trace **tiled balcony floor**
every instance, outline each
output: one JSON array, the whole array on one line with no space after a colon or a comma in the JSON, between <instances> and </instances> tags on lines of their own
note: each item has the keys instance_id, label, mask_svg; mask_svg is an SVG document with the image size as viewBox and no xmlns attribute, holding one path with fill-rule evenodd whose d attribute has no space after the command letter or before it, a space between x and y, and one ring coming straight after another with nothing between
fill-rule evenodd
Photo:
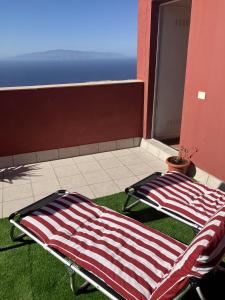
<instances>
[{"instance_id":1,"label":"tiled balcony floor","mask_svg":"<svg viewBox=\"0 0 225 300\"><path fill-rule=\"evenodd\" d=\"M59 189L65 189L69 191L76 191L91 198L95 198L112 194L122 191L131 184L147 176L153 172L158 171L164 172L166 167L165 163L141 147L132 148L95 154L39 163L0 170L0 217L6 217L12 212L42 198L43 197Z\"/></svg>"}]
</instances>

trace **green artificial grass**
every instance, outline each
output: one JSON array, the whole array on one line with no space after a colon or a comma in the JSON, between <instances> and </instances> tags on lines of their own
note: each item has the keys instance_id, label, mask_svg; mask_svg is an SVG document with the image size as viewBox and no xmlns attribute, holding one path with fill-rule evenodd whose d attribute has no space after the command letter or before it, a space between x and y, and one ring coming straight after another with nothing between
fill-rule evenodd
<instances>
[{"instance_id":1,"label":"green artificial grass","mask_svg":"<svg viewBox=\"0 0 225 300\"><path fill-rule=\"evenodd\" d=\"M10 226L7 218L0 220L0 299L5 300L28 300L32 299L53 300L69 300L75 298L69 286L69 277L65 266L41 247L35 243L31 242L27 239L28 243L12 242L9 237L9 232ZM140 204L127 213L125 214L136 219L143 223L187 244L191 241L194 236L193 232L191 228L152 209ZM114 195L96 199L96 203L110 208L117 211L121 212L121 207L125 200L125 193L120 193ZM108 299L100 292L92 288L84 294L77 295L76 300L95 300Z\"/></svg>"}]
</instances>

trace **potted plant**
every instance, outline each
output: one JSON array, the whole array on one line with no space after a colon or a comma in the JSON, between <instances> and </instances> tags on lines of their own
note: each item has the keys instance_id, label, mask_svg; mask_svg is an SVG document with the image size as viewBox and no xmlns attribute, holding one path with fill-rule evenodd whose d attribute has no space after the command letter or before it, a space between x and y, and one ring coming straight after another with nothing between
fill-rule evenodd
<instances>
[{"instance_id":1,"label":"potted plant","mask_svg":"<svg viewBox=\"0 0 225 300\"><path fill-rule=\"evenodd\" d=\"M195 151L190 151L190 150L182 146L181 146L177 156L171 156L166 159L166 162L168 166L168 170L171 171L176 171L180 172L184 174L186 173L191 163L191 157L194 156L192 155L198 151L197 147L193 150Z\"/></svg>"}]
</instances>

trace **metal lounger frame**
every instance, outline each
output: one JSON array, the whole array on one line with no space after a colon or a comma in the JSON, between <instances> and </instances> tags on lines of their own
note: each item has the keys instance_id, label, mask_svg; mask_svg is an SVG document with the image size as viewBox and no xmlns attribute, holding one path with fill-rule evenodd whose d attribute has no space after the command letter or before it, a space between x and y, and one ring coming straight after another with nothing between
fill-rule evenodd
<instances>
[{"instance_id":1,"label":"metal lounger frame","mask_svg":"<svg viewBox=\"0 0 225 300\"><path fill-rule=\"evenodd\" d=\"M179 213L173 212L157 204L153 201L152 201L143 195L141 199L141 196L137 191L138 188L144 184L145 184L161 176L163 174L160 172L155 172L125 189L125 194L126 192L127 196L126 200L122 209L124 212L129 211L132 207L136 206L139 202L141 202L163 213L188 225L192 227L195 233L196 233L203 227L198 224L197 224L190 220L180 215ZM129 203L132 198L136 199L135 200L135 201L130 204Z\"/></svg>"},{"instance_id":2,"label":"metal lounger frame","mask_svg":"<svg viewBox=\"0 0 225 300\"><path fill-rule=\"evenodd\" d=\"M91 273L75 264L74 262L63 255L58 251L50 247L44 243L35 235L29 230L19 223L19 220L23 217L36 210L59 198L68 193L64 190L60 190L40 200L35 203L28 206L14 213L9 216L9 221L12 225L10 232L10 236L13 241L18 241L25 236L29 236L33 240L41 246L47 251L63 263L67 268L69 273L70 279L70 286L72 290L75 294L79 293L84 290L90 285L92 285L99 290L108 297L113 300L121 300L125 298L123 298L107 285L99 278ZM80 275L85 281L80 287L76 287L76 275ZM23 233L15 236L15 228L17 228Z\"/></svg>"},{"instance_id":3,"label":"metal lounger frame","mask_svg":"<svg viewBox=\"0 0 225 300\"><path fill-rule=\"evenodd\" d=\"M13 241L19 241L25 236L29 237L36 242L41 246L47 251L59 260L67 267L69 273L70 279L70 286L73 292L76 294L86 289L89 285L93 286L104 294L110 299L115 300L123 300L124 298L119 295L102 280L93 274L84 269L80 267L72 261L58 251L50 247L44 243L35 235L29 230L19 223L19 220L34 211L69 193L64 190L60 190L24 208L13 213L8 217L9 221L12 225L10 232L10 236ZM189 283L173 300L180 300L186 292L194 288L199 296L200 300L205 300L205 299L200 289L199 282L198 278L190 278ZM76 287L76 275L80 275L85 281L80 287ZM23 233L16 236L14 231L17 228Z\"/></svg>"}]
</instances>

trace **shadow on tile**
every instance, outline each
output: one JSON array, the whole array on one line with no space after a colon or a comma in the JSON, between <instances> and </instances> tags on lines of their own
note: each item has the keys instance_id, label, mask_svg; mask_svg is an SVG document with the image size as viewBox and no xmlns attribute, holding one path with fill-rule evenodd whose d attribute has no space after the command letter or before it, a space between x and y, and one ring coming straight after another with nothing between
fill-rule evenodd
<instances>
[{"instance_id":1,"label":"shadow on tile","mask_svg":"<svg viewBox=\"0 0 225 300\"><path fill-rule=\"evenodd\" d=\"M27 166L20 166L10 167L5 169L1 169L0 172L0 182L5 182L11 184L13 183L13 180L20 179L30 175L30 172L39 168L34 165L31 165Z\"/></svg>"}]
</instances>

